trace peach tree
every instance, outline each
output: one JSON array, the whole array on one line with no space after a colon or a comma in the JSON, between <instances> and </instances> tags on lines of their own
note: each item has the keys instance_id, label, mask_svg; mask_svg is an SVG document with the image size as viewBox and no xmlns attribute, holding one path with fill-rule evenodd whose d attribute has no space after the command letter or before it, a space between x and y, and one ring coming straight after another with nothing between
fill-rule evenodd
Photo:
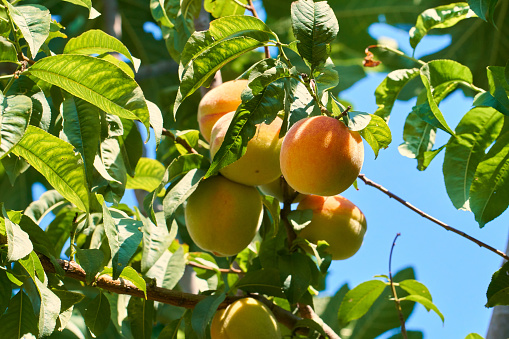
<instances>
[{"instance_id":1,"label":"peach tree","mask_svg":"<svg viewBox=\"0 0 509 339\"><path fill-rule=\"evenodd\" d=\"M392 141L388 121L397 97L418 98L406 120L400 154L417 160L417 168L423 172L438 153L445 152L443 167L445 186L454 207L471 211L480 228L499 216L509 206L509 131L505 116L509 115L509 64L507 2L471 0L467 2L423 1L403 9L398 1L383 1L391 11L379 13L374 1L333 0L263 1L268 19L261 21L252 0L115 0L87 0L43 1L3 0L0 6L0 207L0 318L2 337L199 338L255 337L275 323L272 335L288 337L373 338L399 327L393 338L423 338L423 332L406 330L405 322L418 304L444 319L425 285L416 280L412 269L384 273L351 289L344 284L333 298L317 296L324 287L331 261L355 254L335 255L345 233L311 239L311 225L321 223L318 206L344 201L337 195L359 179L391 196L423 216L508 260L508 255L429 216L359 173L363 156L359 147L343 158L359 157L345 173L316 168L316 178L304 173L306 184L317 178L328 188L340 182L340 189L317 196L312 183L309 193L276 172L274 187L257 187L270 182L231 183L227 171L250 157L253 141L264 136L261 126L278 121L275 153L293 129L311 118L326 118L362 146L361 137L378 158ZM453 45L422 60L371 40L366 29L382 14L389 24L410 24L409 37L413 49L431 30L444 30L453 36ZM208 87L219 88L222 79L243 79L241 93L223 126L210 124L211 135L201 131L199 104ZM389 73L374 93L378 109L374 112L358 112L341 98L341 92L365 76L365 66ZM471 98L472 106L453 130L438 105L458 88ZM495 273L487 290L487 306L509 305L508 263ZM355 219L357 250L366 229L365 217L351 201L348 211L342 210L331 226ZM318 128L308 135L316 138L286 155L289 163L302 150L309 148L309 159L318 153L324 139ZM493 48L463 49L461 36L470 24L469 33ZM335 149L324 159L289 165L289 171L336 161ZM249 160L242 168L263 170L268 160L262 157ZM135 190L138 204L124 204L125 190ZM356 6L367 10L354 20L343 13ZM451 135L445 145L434 145L437 132ZM47 190L36 200L31 193L35 183ZM239 165L233 172L248 181L257 175L243 172ZM215 183L228 181L224 200ZM333 144L341 155L347 140L343 138ZM239 334L244 325L256 329ZM239 228L252 222L249 233ZM159 40L146 30L160 33ZM213 144L218 133L222 142ZM236 217L227 222L224 215Z\"/></svg>"}]
</instances>

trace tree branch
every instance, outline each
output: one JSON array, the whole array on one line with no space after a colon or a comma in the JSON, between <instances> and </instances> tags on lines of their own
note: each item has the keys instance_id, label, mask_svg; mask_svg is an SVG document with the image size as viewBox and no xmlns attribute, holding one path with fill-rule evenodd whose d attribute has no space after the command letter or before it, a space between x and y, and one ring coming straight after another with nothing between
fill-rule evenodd
<instances>
[{"instance_id":1,"label":"tree branch","mask_svg":"<svg viewBox=\"0 0 509 339\"><path fill-rule=\"evenodd\" d=\"M154 286L147 286L146 296L148 300L158 301L162 303L184 308L193 309L200 301L204 300L207 296L194 294L171 290ZM129 281L121 278L114 280L108 275L103 275L96 277L93 285L104 290L119 294L124 294L142 298L145 297L144 292ZM260 295L250 295L265 304L271 310L278 322L291 329L302 319L290 312L274 304L274 303ZM86 282L86 273L80 265L72 261L57 259L58 263L65 273L65 276L79 281ZM39 258L46 273L56 273L55 268L48 257L39 254ZM244 296L227 296L225 300L219 305L219 309L225 308L229 305L237 300L244 298ZM307 335L308 329L302 329L297 332ZM324 324L324 329L327 332L328 325ZM329 337L338 339L338 335Z\"/></svg>"},{"instance_id":2,"label":"tree branch","mask_svg":"<svg viewBox=\"0 0 509 339\"><path fill-rule=\"evenodd\" d=\"M509 260L509 256L503 252L459 230L454 228L439 220L424 212L411 204L405 200L399 197L384 187L369 179L363 174L361 174L357 177L360 179L367 185L376 188L384 193L390 197L396 200L408 208L425 218L431 221L449 231L451 231L475 243L481 247L485 248L500 256L506 260Z\"/></svg>"},{"instance_id":3,"label":"tree branch","mask_svg":"<svg viewBox=\"0 0 509 339\"><path fill-rule=\"evenodd\" d=\"M170 138L177 143L178 143L184 147L189 153L199 154L195 149L191 147L187 141L182 138L175 135L170 131L164 128L163 127L162 134Z\"/></svg>"},{"instance_id":4,"label":"tree branch","mask_svg":"<svg viewBox=\"0 0 509 339\"><path fill-rule=\"evenodd\" d=\"M233 274L244 274L245 272L240 269L233 268L233 267L228 269L214 268L204 265L194 262L189 262L188 265L191 266L207 270L214 271L218 271L222 273Z\"/></svg>"},{"instance_id":5,"label":"tree branch","mask_svg":"<svg viewBox=\"0 0 509 339\"><path fill-rule=\"evenodd\" d=\"M307 305L299 304L298 309L299 307L299 312L302 317L306 319L310 319L321 325L324 331L329 338L330 339L341 339L338 334L337 334L325 323L323 321L314 311L310 305Z\"/></svg>"}]
</instances>

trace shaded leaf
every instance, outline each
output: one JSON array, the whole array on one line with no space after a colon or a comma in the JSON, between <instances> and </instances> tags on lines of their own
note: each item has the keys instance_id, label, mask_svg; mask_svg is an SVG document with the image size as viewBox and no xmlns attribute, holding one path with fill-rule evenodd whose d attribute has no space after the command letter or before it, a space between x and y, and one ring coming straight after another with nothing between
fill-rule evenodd
<instances>
[{"instance_id":1,"label":"shaded leaf","mask_svg":"<svg viewBox=\"0 0 509 339\"><path fill-rule=\"evenodd\" d=\"M14 45L5 38L0 36L0 62L9 62L18 63L18 61L16 49Z\"/></svg>"},{"instance_id":2,"label":"shaded leaf","mask_svg":"<svg viewBox=\"0 0 509 339\"><path fill-rule=\"evenodd\" d=\"M135 297L131 297L127 308L128 314L128 318L130 322L130 326L131 332L134 338L146 339L150 339L152 334L153 321L154 315L154 301Z\"/></svg>"},{"instance_id":3,"label":"shaded leaf","mask_svg":"<svg viewBox=\"0 0 509 339\"><path fill-rule=\"evenodd\" d=\"M176 227L171 229L170 233L165 225L155 225L150 219L140 216L143 223L143 242L141 266L141 273L145 274L150 269L154 266L159 259L175 238L177 231Z\"/></svg>"},{"instance_id":4,"label":"shaded leaf","mask_svg":"<svg viewBox=\"0 0 509 339\"><path fill-rule=\"evenodd\" d=\"M36 315L34 313L32 303L27 295L21 290L10 300L8 310L0 317L0 321L2 324L2 336L5 338L10 338L17 339L22 337L27 334L31 334L34 336L38 336L38 324Z\"/></svg>"},{"instance_id":5,"label":"shaded leaf","mask_svg":"<svg viewBox=\"0 0 509 339\"><path fill-rule=\"evenodd\" d=\"M38 200L33 202L25 209L24 214L31 218L35 223L39 223L47 214L61 206L62 206L68 203L63 196L55 190L48 190L42 194Z\"/></svg>"},{"instance_id":6,"label":"shaded leaf","mask_svg":"<svg viewBox=\"0 0 509 339\"><path fill-rule=\"evenodd\" d=\"M486 293L487 299L486 307L493 307L499 305L509 305L509 263L506 262L502 267L493 274L489 285Z\"/></svg>"},{"instance_id":7,"label":"shaded leaf","mask_svg":"<svg viewBox=\"0 0 509 339\"><path fill-rule=\"evenodd\" d=\"M77 249L76 253L76 257L77 261L81 267L85 270L86 274L86 281L88 285L93 282L96 276L103 268L104 255L101 249Z\"/></svg>"},{"instance_id":8,"label":"shaded leaf","mask_svg":"<svg viewBox=\"0 0 509 339\"><path fill-rule=\"evenodd\" d=\"M57 323L57 319L60 313L61 306L61 302L59 297L43 283L37 278L34 281L36 285L40 295L41 300L39 312L39 336L49 336L54 330Z\"/></svg>"},{"instance_id":9,"label":"shaded leaf","mask_svg":"<svg viewBox=\"0 0 509 339\"><path fill-rule=\"evenodd\" d=\"M494 26L494 10L498 2L498 0L468 0L468 3L473 11L482 19L485 21L492 23Z\"/></svg>"},{"instance_id":10,"label":"shaded leaf","mask_svg":"<svg viewBox=\"0 0 509 339\"><path fill-rule=\"evenodd\" d=\"M247 272L242 279L238 282L236 286L237 288L249 293L261 293L273 296L280 297L284 297L280 279L280 274L278 270L274 269L267 269L263 268L259 270L251 271Z\"/></svg>"},{"instance_id":11,"label":"shaded leaf","mask_svg":"<svg viewBox=\"0 0 509 339\"><path fill-rule=\"evenodd\" d=\"M197 334L199 339L203 339L207 338L206 333L207 328L208 324L212 319L216 312L217 308L225 299L226 295L223 293L219 293L214 295L209 296L198 303L194 308L192 317L191 321L193 329Z\"/></svg>"},{"instance_id":12,"label":"shaded leaf","mask_svg":"<svg viewBox=\"0 0 509 339\"><path fill-rule=\"evenodd\" d=\"M109 303L107 299L101 291L93 300L89 302L86 308L84 315L84 319L87 326L93 335L97 336L103 333L109 325L111 312Z\"/></svg>"}]
</instances>

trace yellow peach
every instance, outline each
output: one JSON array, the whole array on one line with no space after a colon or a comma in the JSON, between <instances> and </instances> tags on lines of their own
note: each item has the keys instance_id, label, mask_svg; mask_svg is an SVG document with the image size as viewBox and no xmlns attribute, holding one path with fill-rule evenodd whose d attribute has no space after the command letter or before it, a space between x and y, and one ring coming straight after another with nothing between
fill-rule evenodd
<instances>
[{"instance_id":1,"label":"yellow peach","mask_svg":"<svg viewBox=\"0 0 509 339\"><path fill-rule=\"evenodd\" d=\"M342 122L334 118L325 116L316 116L303 119L294 124L285 136L281 149L280 164L282 172L289 185L297 191L306 194L313 194L325 196L337 195L347 189L356 179L361 170L364 158L364 147L359 133L350 131Z\"/></svg>"},{"instance_id":2,"label":"yellow peach","mask_svg":"<svg viewBox=\"0 0 509 339\"><path fill-rule=\"evenodd\" d=\"M225 309L217 311L211 323L211 339L235 339L239 338L246 339L281 339L281 334L279 326L274 316L268 307L261 302L253 298L243 298L232 303Z\"/></svg>"},{"instance_id":3,"label":"yellow peach","mask_svg":"<svg viewBox=\"0 0 509 339\"><path fill-rule=\"evenodd\" d=\"M213 253L218 256L232 256L237 254L249 245L260 226L262 214L262 204L261 197L256 188L239 184L220 176L215 176L202 181L188 199L185 208L185 218L187 229L193 241L202 249Z\"/></svg>"},{"instance_id":4,"label":"yellow peach","mask_svg":"<svg viewBox=\"0 0 509 339\"><path fill-rule=\"evenodd\" d=\"M327 250L332 256L332 260L339 260L346 259L354 255L359 249L363 241L364 236L367 229L367 223L364 215L357 206L347 199L341 196L334 196L326 197L314 195L308 195L299 204L297 208L299 210L311 209L313 212L312 220L299 234L299 236L315 244L320 240L325 240L329 245Z\"/></svg>"},{"instance_id":5,"label":"yellow peach","mask_svg":"<svg viewBox=\"0 0 509 339\"><path fill-rule=\"evenodd\" d=\"M246 185L254 186L259 185L266 184L275 180L281 175L281 171L279 163L279 155L283 138L279 138L282 122L281 118L277 117L274 121L268 125L264 123L258 125L254 137L248 142L245 154L238 160L220 170L221 174L231 180ZM235 113L228 113L219 119L212 129L211 138L210 150L212 159L219 149L223 141L231 121Z\"/></svg>"},{"instance_id":6,"label":"yellow peach","mask_svg":"<svg viewBox=\"0 0 509 339\"><path fill-rule=\"evenodd\" d=\"M198 115L197 117L200 131L206 141L210 143L211 130L218 119L227 113L236 111L237 107L241 104L241 92L247 87L248 81L246 80L232 80L224 83L214 88L205 94L201 100L198 109Z\"/></svg>"}]
</instances>

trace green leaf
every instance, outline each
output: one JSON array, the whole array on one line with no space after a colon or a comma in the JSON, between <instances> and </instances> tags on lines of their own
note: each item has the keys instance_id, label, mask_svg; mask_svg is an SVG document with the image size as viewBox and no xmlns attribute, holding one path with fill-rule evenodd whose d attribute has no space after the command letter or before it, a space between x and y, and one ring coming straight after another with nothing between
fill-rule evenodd
<instances>
[{"instance_id":1,"label":"green leaf","mask_svg":"<svg viewBox=\"0 0 509 339\"><path fill-rule=\"evenodd\" d=\"M63 0L74 4L77 5L84 7L90 10L92 8L92 4L91 0Z\"/></svg>"},{"instance_id":2,"label":"green leaf","mask_svg":"<svg viewBox=\"0 0 509 339\"><path fill-rule=\"evenodd\" d=\"M7 239L7 261L16 261L21 259L28 255L32 252L33 248L32 242L30 240L28 234L21 229L20 226L10 220L8 215L2 202L1 207L5 225L5 231Z\"/></svg>"},{"instance_id":3,"label":"green leaf","mask_svg":"<svg viewBox=\"0 0 509 339\"><path fill-rule=\"evenodd\" d=\"M108 182L105 188L97 190L98 192L104 195L106 200L110 202L119 203L124 193L127 180L127 171L120 145L120 144L117 138L106 138L101 144L101 156L96 158L94 162L94 166Z\"/></svg>"},{"instance_id":4,"label":"green leaf","mask_svg":"<svg viewBox=\"0 0 509 339\"><path fill-rule=\"evenodd\" d=\"M38 279L44 283L45 278L45 274L44 269L36 253L33 251L28 255L18 261L27 272L34 282Z\"/></svg>"},{"instance_id":5,"label":"green leaf","mask_svg":"<svg viewBox=\"0 0 509 339\"><path fill-rule=\"evenodd\" d=\"M103 203L103 219L105 230L111 253L113 272L113 279L116 280L122 272L135 252L142 239L142 234L139 229L142 227L142 222L134 219L121 217L117 218L113 218L112 215L104 202Z\"/></svg>"},{"instance_id":6,"label":"green leaf","mask_svg":"<svg viewBox=\"0 0 509 339\"><path fill-rule=\"evenodd\" d=\"M93 187L93 166L95 157L97 153L100 140L100 112L98 108L84 100L74 97L68 97L63 101L62 110L62 116L63 124L61 134L61 138L71 144L79 151L82 156L84 163L87 180L89 187Z\"/></svg>"},{"instance_id":7,"label":"green leaf","mask_svg":"<svg viewBox=\"0 0 509 339\"><path fill-rule=\"evenodd\" d=\"M458 209L462 209L469 210L469 195L470 189L477 167L483 159L485 155L485 150L490 146L500 133L503 123L503 115L491 108L476 107L467 112L458 124L456 128L456 136L450 138L447 144L446 149L443 166L444 179L447 192L454 206Z\"/></svg>"},{"instance_id":8,"label":"green leaf","mask_svg":"<svg viewBox=\"0 0 509 339\"><path fill-rule=\"evenodd\" d=\"M256 18L248 16L231 16L227 18L220 18L211 22L209 30L205 32L196 32L191 36L182 53L179 71L179 76L181 80L174 106L174 116L183 100L193 93L224 65L239 56L258 47L265 45L270 39L276 37L272 31L260 20Z\"/></svg>"},{"instance_id":9,"label":"green leaf","mask_svg":"<svg viewBox=\"0 0 509 339\"><path fill-rule=\"evenodd\" d=\"M84 55L56 55L41 59L29 68L29 73L40 79L64 89L73 95L91 103L108 113L116 115L122 118L141 121L148 130L149 124L149 111L141 89L132 78L118 67L107 61Z\"/></svg>"},{"instance_id":10,"label":"green leaf","mask_svg":"<svg viewBox=\"0 0 509 339\"><path fill-rule=\"evenodd\" d=\"M9 179L11 186L14 186L18 177L29 169L30 165L23 159L14 155L13 153L8 153L4 158L0 159L1 164L3 167Z\"/></svg>"},{"instance_id":11,"label":"green leaf","mask_svg":"<svg viewBox=\"0 0 509 339\"><path fill-rule=\"evenodd\" d=\"M253 138L256 132L256 127L255 125L264 121L268 124L274 120L282 107L284 93L281 87L282 83L278 81L261 90L259 94L253 95L251 91L244 91L242 97L243 102L238 108L229 126L222 143L219 149L215 155L211 165L205 176L207 178L215 174L223 168L239 159L246 151L248 141Z\"/></svg>"},{"instance_id":12,"label":"green leaf","mask_svg":"<svg viewBox=\"0 0 509 339\"><path fill-rule=\"evenodd\" d=\"M361 317L367 312L376 300L382 293L387 284L379 280L371 280L362 283L351 290L346 294L340 307L338 316L340 323L346 324L353 320L359 319Z\"/></svg>"},{"instance_id":13,"label":"green leaf","mask_svg":"<svg viewBox=\"0 0 509 339\"><path fill-rule=\"evenodd\" d=\"M205 171L200 169L192 169L168 192L163 201L163 206L165 218L167 221L167 223L171 225L172 220L175 218L174 214L178 207L195 191L205 174Z\"/></svg>"},{"instance_id":14,"label":"green leaf","mask_svg":"<svg viewBox=\"0 0 509 339\"><path fill-rule=\"evenodd\" d=\"M182 318L180 318L172 321L167 325L163 328L158 337L158 339L178 339L178 337L180 326L182 322Z\"/></svg>"},{"instance_id":15,"label":"green leaf","mask_svg":"<svg viewBox=\"0 0 509 339\"><path fill-rule=\"evenodd\" d=\"M493 307L499 305L509 305L509 264L507 261L502 267L493 274L489 285L486 293L487 299L486 307Z\"/></svg>"},{"instance_id":16,"label":"green leaf","mask_svg":"<svg viewBox=\"0 0 509 339\"><path fill-rule=\"evenodd\" d=\"M4 270L0 270L0 314L4 314L4 313L8 306L12 295L12 284L7 276L6 272Z\"/></svg>"},{"instance_id":17,"label":"green leaf","mask_svg":"<svg viewBox=\"0 0 509 339\"><path fill-rule=\"evenodd\" d=\"M292 333L295 333L298 328L307 328L312 331L315 331L319 333L325 338L327 338L327 335L324 330L322 325L311 319L299 319L295 324L292 329Z\"/></svg>"},{"instance_id":18,"label":"green leaf","mask_svg":"<svg viewBox=\"0 0 509 339\"><path fill-rule=\"evenodd\" d=\"M281 284L280 277L280 272L275 269L267 269L263 268L259 270L251 271L247 272L242 279L238 282L236 286L237 288L249 293L260 293L278 297L284 297Z\"/></svg>"},{"instance_id":19,"label":"green leaf","mask_svg":"<svg viewBox=\"0 0 509 339\"><path fill-rule=\"evenodd\" d=\"M309 209L305 209L307 210L294 210L289 213L288 214L288 220L292 226L295 231L299 231L303 229L308 225L310 224L313 216L313 210Z\"/></svg>"},{"instance_id":20,"label":"green leaf","mask_svg":"<svg viewBox=\"0 0 509 339\"><path fill-rule=\"evenodd\" d=\"M472 333L468 334L465 338L466 339L482 339L484 338L480 335L476 333Z\"/></svg>"},{"instance_id":21,"label":"green leaf","mask_svg":"<svg viewBox=\"0 0 509 339\"><path fill-rule=\"evenodd\" d=\"M203 339L207 338L207 327L209 323L212 319L218 307L225 299L226 295L223 293L220 293L209 296L198 303L194 308L191 322L194 330L197 334L199 339Z\"/></svg>"},{"instance_id":22,"label":"green leaf","mask_svg":"<svg viewBox=\"0 0 509 339\"><path fill-rule=\"evenodd\" d=\"M468 3L472 10L482 19L495 25L494 20L494 11L497 4L499 0L468 0Z\"/></svg>"},{"instance_id":23,"label":"green leaf","mask_svg":"<svg viewBox=\"0 0 509 339\"><path fill-rule=\"evenodd\" d=\"M309 264L310 258L304 254L295 252L290 255L281 255L278 260L280 273L280 278L285 296L290 303L293 304L300 302L304 296L312 282L313 277L311 267ZM313 263L315 267L317 266Z\"/></svg>"},{"instance_id":24,"label":"green leaf","mask_svg":"<svg viewBox=\"0 0 509 339\"><path fill-rule=\"evenodd\" d=\"M147 276L156 279L158 286L168 289L173 289L183 276L186 266L186 261L184 249L180 247L173 253L166 251L163 254L147 273Z\"/></svg>"},{"instance_id":25,"label":"green leaf","mask_svg":"<svg viewBox=\"0 0 509 339\"><path fill-rule=\"evenodd\" d=\"M121 54L130 60L135 70L138 71L140 64L140 60L133 57L125 45L121 41L110 35L109 35L101 30L88 30L77 37L70 39L65 46L62 54L83 54L87 55L94 54L99 54L115 52Z\"/></svg>"},{"instance_id":26,"label":"green leaf","mask_svg":"<svg viewBox=\"0 0 509 339\"><path fill-rule=\"evenodd\" d=\"M88 304L85 311L84 315L84 319L87 326L94 336L98 336L104 332L108 326L110 322L110 313L111 315L110 305L107 299L102 292L98 292L100 293L92 300Z\"/></svg>"},{"instance_id":27,"label":"green leaf","mask_svg":"<svg viewBox=\"0 0 509 339\"><path fill-rule=\"evenodd\" d=\"M152 102L147 100L147 106L149 111L150 117L150 125L152 126L154 133L156 145L156 150L159 145L161 141L162 136L163 124L163 119L161 111L157 105Z\"/></svg>"},{"instance_id":28,"label":"green leaf","mask_svg":"<svg viewBox=\"0 0 509 339\"><path fill-rule=\"evenodd\" d=\"M265 209L270 215L272 219L270 223L270 232L265 231L263 237L263 238L276 236L279 230L280 219L280 215L281 209L279 201L275 198L267 195L262 195L262 202Z\"/></svg>"},{"instance_id":29,"label":"green leaf","mask_svg":"<svg viewBox=\"0 0 509 339\"><path fill-rule=\"evenodd\" d=\"M453 26L459 21L473 17L476 17L475 13L470 8L466 2L459 2L457 3L453 3L446 5L428 9L420 14L414 27L409 31L411 47L415 49L418 44L425 35L431 30L437 28L447 28Z\"/></svg>"},{"instance_id":30,"label":"green leaf","mask_svg":"<svg viewBox=\"0 0 509 339\"><path fill-rule=\"evenodd\" d=\"M60 298L51 290L43 283L37 278L33 281L35 282L41 298L39 313L39 336L49 336L54 330L57 323L57 319L60 313L61 303Z\"/></svg>"},{"instance_id":31,"label":"green leaf","mask_svg":"<svg viewBox=\"0 0 509 339\"><path fill-rule=\"evenodd\" d=\"M14 45L5 38L0 36L0 62L7 62L18 63L18 61L16 49Z\"/></svg>"},{"instance_id":32,"label":"green leaf","mask_svg":"<svg viewBox=\"0 0 509 339\"><path fill-rule=\"evenodd\" d=\"M487 71L488 80L490 89L490 93L496 102L497 106L502 106L504 111L509 110L509 83L506 81L505 70L502 66L488 66Z\"/></svg>"},{"instance_id":33,"label":"green leaf","mask_svg":"<svg viewBox=\"0 0 509 339\"><path fill-rule=\"evenodd\" d=\"M89 205L88 186L86 182L85 171L81 156L75 152L73 146L66 142L34 126L28 126L27 130L24 136L14 148L13 151L16 155L21 156L46 178L51 185L64 197L83 211L88 211Z\"/></svg>"},{"instance_id":34,"label":"green leaf","mask_svg":"<svg viewBox=\"0 0 509 339\"><path fill-rule=\"evenodd\" d=\"M134 338L146 339L150 339L152 334L152 330L154 318L154 301L135 297L131 297L127 308L130 325L131 332Z\"/></svg>"},{"instance_id":35,"label":"green leaf","mask_svg":"<svg viewBox=\"0 0 509 339\"><path fill-rule=\"evenodd\" d=\"M349 290L348 284L343 284L337 291L334 296L328 297L314 297L313 299L314 309L317 315L337 333L340 332L340 328L338 320L338 314L340 305L346 294Z\"/></svg>"},{"instance_id":36,"label":"green leaf","mask_svg":"<svg viewBox=\"0 0 509 339\"><path fill-rule=\"evenodd\" d=\"M158 161L154 159L146 158L140 158L136 166L135 173L135 177L128 177L126 187L128 189L142 189L149 192L154 191L158 187L162 180L165 170L165 166Z\"/></svg>"},{"instance_id":37,"label":"green leaf","mask_svg":"<svg viewBox=\"0 0 509 339\"><path fill-rule=\"evenodd\" d=\"M122 154L122 158L128 175L134 177L135 173L135 169L139 160L143 154L143 144L140 133L134 121L122 119L124 134L118 138L120 149Z\"/></svg>"},{"instance_id":38,"label":"green leaf","mask_svg":"<svg viewBox=\"0 0 509 339\"><path fill-rule=\"evenodd\" d=\"M368 126L372 115L368 113L355 111L348 111L347 113L348 119L344 119L348 122L346 124L350 131L358 131L362 130Z\"/></svg>"},{"instance_id":39,"label":"green leaf","mask_svg":"<svg viewBox=\"0 0 509 339\"><path fill-rule=\"evenodd\" d=\"M488 152L483 160L478 165L472 180L470 191L470 207L475 216L475 219L481 228L487 223L497 217L506 210L509 205L509 131L502 134Z\"/></svg>"},{"instance_id":40,"label":"green leaf","mask_svg":"<svg viewBox=\"0 0 509 339\"><path fill-rule=\"evenodd\" d=\"M294 35L298 41L297 46L300 55L310 63L312 68L314 68L325 61L328 57L330 53L330 45L335 39L339 31L339 24L333 11L326 1L316 2L305 0L300 0L292 3L291 9L292 27Z\"/></svg>"},{"instance_id":41,"label":"green leaf","mask_svg":"<svg viewBox=\"0 0 509 339\"><path fill-rule=\"evenodd\" d=\"M416 67L411 69L401 69L390 72L375 91L376 103L379 106L374 114L382 118L387 122L397 97L400 92L407 83L418 75L419 75L419 71Z\"/></svg>"},{"instance_id":42,"label":"green leaf","mask_svg":"<svg viewBox=\"0 0 509 339\"><path fill-rule=\"evenodd\" d=\"M391 132L385 120L381 117L377 115L371 115L371 119L367 127L359 132L361 135L371 147L375 155L375 159L377 158L380 149L384 149L388 147L392 140Z\"/></svg>"},{"instance_id":43,"label":"green leaf","mask_svg":"<svg viewBox=\"0 0 509 339\"><path fill-rule=\"evenodd\" d=\"M8 154L21 139L26 131L30 118L32 110L32 102L29 97L22 95L11 96L5 97L0 94L0 98L2 102L0 107L1 125L0 159L1 158Z\"/></svg>"},{"instance_id":44,"label":"green leaf","mask_svg":"<svg viewBox=\"0 0 509 339\"><path fill-rule=\"evenodd\" d=\"M430 293L426 286L418 281L413 279L409 279L399 282L399 286L409 294L412 295L419 295L432 301L432 298Z\"/></svg>"},{"instance_id":45,"label":"green leaf","mask_svg":"<svg viewBox=\"0 0 509 339\"><path fill-rule=\"evenodd\" d=\"M433 310L441 319L443 323L444 321L444 317L443 315L433 303L427 298L421 295L408 295L408 296L401 298L400 299L400 300L404 300L417 302L424 306L427 310Z\"/></svg>"},{"instance_id":46,"label":"green leaf","mask_svg":"<svg viewBox=\"0 0 509 339\"><path fill-rule=\"evenodd\" d=\"M150 219L140 216L143 223L143 241L141 267L141 273L145 274L150 269L154 266L159 259L175 238L177 232L177 228L172 228L170 233L165 225L155 225Z\"/></svg>"},{"instance_id":47,"label":"green leaf","mask_svg":"<svg viewBox=\"0 0 509 339\"><path fill-rule=\"evenodd\" d=\"M50 29L51 16L49 11L46 7L39 5L26 5L13 7L9 2L4 1L4 3L7 7L12 20L21 32L29 47L30 54L32 59L34 60L40 48L48 36Z\"/></svg>"},{"instance_id":48,"label":"green leaf","mask_svg":"<svg viewBox=\"0 0 509 339\"><path fill-rule=\"evenodd\" d=\"M98 249L77 249L76 253L76 257L77 261L81 267L85 270L86 274L86 280L87 284L91 284L94 280L96 275L103 269L104 265L103 266L104 256L102 250Z\"/></svg>"},{"instance_id":49,"label":"green leaf","mask_svg":"<svg viewBox=\"0 0 509 339\"><path fill-rule=\"evenodd\" d=\"M419 331L407 331L406 334L406 339L423 339L424 337L423 332ZM394 335L387 339L404 339L405 337L403 336L401 332Z\"/></svg>"},{"instance_id":50,"label":"green leaf","mask_svg":"<svg viewBox=\"0 0 509 339\"><path fill-rule=\"evenodd\" d=\"M36 315L34 313L32 304L28 296L21 290L10 300L8 310L0 317L0 321L2 324L2 336L6 338L21 338L25 335L30 334L34 336L38 336L38 324Z\"/></svg>"},{"instance_id":51,"label":"green leaf","mask_svg":"<svg viewBox=\"0 0 509 339\"><path fill-rule=\"evenodd\" d=\"M490 92L482 92L478 94L477 94L474 99L473 104L474 107L492 107L494 108L505 115L509 115L509 108L507 108L502 104L495 98L494 98Z\"/></svg>"},{"instance_id":52,"label":"green leaf","mask_svg":"<svg viewBox=\"0 0 509 339\"><path fill-rule=\"evenodd\" d=\"M59 257L61 253L63 247L69 238L71 232L73 228L73 222L75 218L77 210L75 209L67 208L60 211L46 228L45 232L49 242L53 244L51 248L49 249L54 256Z\"/></svg>"},{"instance_id":53,"label":"green leaf","mask_svg":"<svg viewBox=\"0 0 509 339\"><path fill-rule=\"evenodd\" d=\"M203 5L205 10L213 15L213 17L218 18L226 16L235 15L243 15L246 9L242 6L241 6L236 2L229 0L205 0ZM239 2L247 6L247 0L240 0Z\"/></svg>"},{"instance_id":54,"label":"green leaf","mask_svg":"<svg viewBox=\"0 0 509 339\"><path fill-rule=\"evenodd\" d=\"M425 153L431 150L435 142L436 130L437 128L421 119L415 112L410 112L406 119L404 127L403 136L404 141L398 148L399 153L404 156L410 158L415 158L419 159L423 157Z\"/></svg>"}]
</instances>

